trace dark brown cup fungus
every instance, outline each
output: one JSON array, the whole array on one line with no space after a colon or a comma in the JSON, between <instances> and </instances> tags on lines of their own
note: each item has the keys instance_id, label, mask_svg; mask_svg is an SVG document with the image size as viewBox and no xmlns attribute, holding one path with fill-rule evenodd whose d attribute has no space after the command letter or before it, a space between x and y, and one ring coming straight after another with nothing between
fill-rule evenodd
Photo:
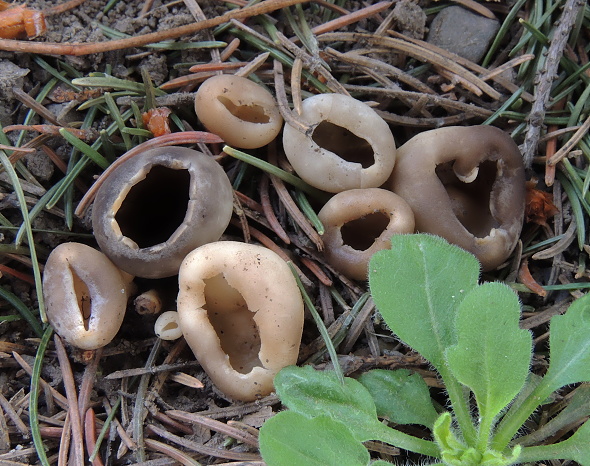
<instances>
[{"instance_id":1,"label":"dark brown cup fungus","mask_svg":"<svg viewBox=\"0 0 590 466\"><path fill-rule=\"evenodd\" d=\"M43 277L43 293L46 304L48 320L57 333L68 342L74 346L84 350L93 350L107 345L114 337L122 324L127 304L128 290L132 277L121 271L102 253L86 245L77 243L63 243L54 249L49 256L45 265Z\"/></svg>"},{"instance_id":2,"label":"dark brown cup fungus","mask_svg":"<svg viewBox=\"0 0 590 466\"><path fill-rule=\"evenodd\" d=\"M221 75L208 78L199 88L195 97L195 111L199 119L209 131L221 137L228 145L248 149L259 148L271 142L279 134L283 121L278 109L278 105L271 93L261 86L244 77L229 75Z\"/></svg>"},{"instance_id":3,"label":"dark brown cup fungus","mask_svg":"<svg viewBox=\"0 0 590 466\"><path fill-rule=\"evenodd\" d=\"M199 362L217 387L228 396L237 400L250 401L269 394L273 389L273 378L281 368L296 363L302 334L303 320L303 301L295 280L287 264L275 253L261 246L230 241L222 241L202 246L189 254L182 263L179 275L179 293L177 303L180 325L184 336Z\"/></svg>"},{"instance_id":4,"label":"dark brown cup fungus","mask_svg":"<svg viewBox=\"0 0 590 466\"><path fill-rule=\"evenodd\" d=\"M211 158L195 150L179 147L164 147L147 151L127 161L112 172L99 189L94 203L92 220L95 237L103 252L120 268L134 275L147 278L161 278L177 274L181 262L188 253L200 245L218 240L230 221L233 202L231 185L222 167Z\"/></svg>"},{"instance_id":5,"label":"dark brown cup fungus","mask_svg":"<svg viewBox=\"0 0 590 466\"><path fill-rule=\"evenodd\" d=\"M484 271L494 269L506 260L516 245L522 228L525 203L525 173L521 154L510 136L498 128L487 126L447 127L420 133L398 149L398 159L391 180L390 189L405 199L414 211L417 230L438 235L472 253L478 258Z\"/></svg>"},{"instance_id":6,"label":"dark brown cup fungus","mask_svg":"<svg viewBox=\"0 0 590 466\"><path fill-rule=\"evenodd\" d=\"M409 205L399 196L387 190L375 188L349 190L339 193L332 197L317 214L326 229L323 238L325 249L324 253L329 263L336 269L350 278L360 280L366 280L369 260L374 253L381 250L391 247L390 239L395 234L414 232L414 215Z\"/></svg>"},{"instance_id":7,"label":"dark brown cup fungus","mask_svg":"<svg viewBox=\"0 0 590 466\"><path fill-rule=\"evenodd\" d=\"M283 143L285 154L299 176L309 184L319 189L334 193L352 189L378 187L386 181L393 169L396 157L395 141L387 123L369 106L351 97L338 94L323 94L310 97L303 101L300 120L313 129L311 134L302 133L300 129L286 124L283 133Z\"/></svg>"}]
</instances>

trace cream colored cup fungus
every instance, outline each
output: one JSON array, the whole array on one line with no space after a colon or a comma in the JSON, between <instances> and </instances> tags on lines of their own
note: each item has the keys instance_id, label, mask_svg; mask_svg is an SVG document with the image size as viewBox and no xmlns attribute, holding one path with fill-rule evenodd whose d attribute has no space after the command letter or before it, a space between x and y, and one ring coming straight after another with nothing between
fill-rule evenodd
<instances>
[{"instance_id":1,"label":"cream colored cup fungus","mask_svg":"<svg viewBox=\"0 0 590 466\"><path fill-rule=\"evenodd\" d=\"M303 302L295 280L287 264L275 253L261 246L230 241L221 241L202 246L190 253L182 263L179 274L179 293L177 303L180 325L184 336L199 362L216 386L226 395L237 400L250 401L269 394L273 389L273 378L281 368L296 363L301 339L303 322Z\"/></svg>"},{"instance_id":2,"label":"cream colored cup fungus","mask_svg":"<svg viewBox=\"0 0 590 466\"><path fill-rule=\"evenodd\" d=\"M420 133L398 149L398 159L389 184L392 190L406 200L414 212L417 230L438 235L474 254L481 262L483 271L493 270L509 257L517 242L522 228L525 203L525 175L522 157L516 145L508 134L497 128L489 126L471 126L467 127L447 127Z\"/></svg>"},{"instance_id":3,"label":"cream colored cup fungus","mask_svg":"<svg viewBox=\"0 0 590 466\"><path fill-rule=\"evenodd\" d=\"M127 305L128 291L132 277L121 271L101 252L83 244L75 243L64 243L53 249L46 262L43 275L43 293L46 305L48 320L57 333L70 344L84 350L92 350L105 346L114 338L122 323Z\"/></svg>"},{"instance_id":4,"label":"cream colored cup fungus","mask_svg":"<svg viewBox=\"0 0 590 466\"><path fill-rule=\"evenodd\" d=\"M154 325L154 331L157 337L163 340L175 340L182 337L182 331L179 324L179 317L177 311L166 311L161 314L158 317Z\"/></svg>"},{"instance_id":5,"label":"cream colored cup fungus","mask_svg":"<svg viewBox=\"0 0 590 466\"><path fill-rule=\"evenodd\" d=\"M271 93L261 86L244 77L229 75L219 75L207 79L199 88L195 97L195 111L199 119L209 131L219 136L229 145L240 148L250 149L262 147L274 140L281 130L283 120L279 112L277 103Z\"/></svg>"},{"instance_id":6,"label":"cream colored cup fungus","mask_svg":"<svg viewBox=\"0 0 590 466\"><path fill-rule=\"evenodd\" d=\"M396 153L395 141L388 125L375 111L365 104L351 97L338 94L321 94L303 100L300 120L312 128L312 134L301 133L299 129L286 124L283 133L283 143L285 154L299 176L309 184L319 189L334 193L350 189L378 187L384 183L392 172L395 163Z\"/></svg>"},{"instance_id":7,"label":"cream colored cup fungus","mask_svg":"<svg viewBox=\"0 0 590 466\"><path fill-rule=\"evenodd\" d=\"M103 252L120 268L134 275L147 278L161 278L177 274L181 262L188 252L203 244L218 240L230 221L233 207L232 187L222 167L211 158L195 150L179 147L164 147L149 150L127 161L112 172L98 190L94 204L92 221L95 237Z\"/></svg>"},{"instance_id":8,"label":"cream colored cup fungus","mask_svg":"<svg viewBox=\"0 0 590 466\"><path fill-rule=\"evenodd\" d=\"M376 252L391 247L390 240L394 234L414 232L414 215L409 205L399 196L387 190L378 188L367 188L350 190L339 193L332 197L319 212L318 216L325 228L325 233L322 237L325 249L324 253L327 260L333 267L348 277L357 280L367 280L369 258Z\"/></svg>"}]
</instances>

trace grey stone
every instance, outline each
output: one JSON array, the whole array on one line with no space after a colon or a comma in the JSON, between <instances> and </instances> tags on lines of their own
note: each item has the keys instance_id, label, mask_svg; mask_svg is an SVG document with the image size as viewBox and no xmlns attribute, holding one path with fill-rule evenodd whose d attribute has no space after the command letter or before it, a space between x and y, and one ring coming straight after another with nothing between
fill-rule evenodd
<instances>
[{"instance_id":1,"label":"grey stone","mask_svg":"<svg viewBox=\"0 0 590 466\"><path fill-rule=\"evenodd\" d=\"M457 6L450 6L439 12L431 23L427 41L432 44L477 63L481 60L488 49L500 26L499 21L487 18Z\"/></svg>"}]
</instances>

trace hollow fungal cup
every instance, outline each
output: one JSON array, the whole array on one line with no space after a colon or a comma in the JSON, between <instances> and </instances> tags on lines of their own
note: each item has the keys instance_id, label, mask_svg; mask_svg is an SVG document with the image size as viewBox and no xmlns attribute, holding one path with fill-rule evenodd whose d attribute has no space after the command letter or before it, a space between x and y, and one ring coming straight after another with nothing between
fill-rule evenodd
<instances>
[{"instance_id":1,"label":"hollow fungal cup","mask_svg":"<svg viewBox=\"0 0 590 466\"><path fill-rule=\"evenodd\" d=\"M180 147L165 147L149 150L127 161L112 172L99 189L94 204L92 221L95 237L102 251L120 268L136 276L148 278L161 278L177 274L182 260L190 251L203 244L218 240L229 223L233 207L232 187L222 167L211 158L198 151Z\"/></svg>"},{"instance_id":2,"label":"hollow fungal cup","mask_svg":"<svg viewBox=\"0 0 590 466\"><path fill-rule=\"evenodd\" d=\"M325 232L322 237L325 249L324 253L329 263L339 271L350 278L360 280L367 280L368 264L371 257L377 251L389 248L391 244L391 237L395 234L414 232L414 215L409 205L399 196L387 190L378 188L367 188L344 191L333 196L319 212L318 216L325 228Z\"/></svg>"},{"instance_id":3,"label":"hollow fungal cup","mask_svg":"<svg viewBox=\"0 0 590 466\"><path fill-rule=\"evenodd\" d=\"M516 245L522 228L525 204L525 175L522 157L516 145L509 135L497 128L489 126L472 126L468 127L446 127L421 133L411 139L398 149L398 156L395 169L388 184L392 191L404 198L414 212L417 231L438 235L475 255L481 263L484 271L492 270L507 259Z\"/></svg>"},{"instance_id":4,"label":"hollow fungal cup","mask_svg":"<svg viewBox=\"0 0 590 466\"><path fill-rule=\"evenodd\" d=\"M78 243L64 243L53 249L46 262L43 275L43 293L46 303L48 320L57 333L69 343L78 348L86 350L92 350L105 346L114 338L122 323L127 305L128 290L132 277L121 271L102 253L86 245Z\"/></svg>"},{"instance_id":5,"label":"hollow fungal cup","mask_svg":"<svg viewBox=\"0 0 590 466\"><path fill-rule=\"evenodd\" d=\"M289 161L299 176L310 185L322 190L335 193L351 189L380 187L392 173L396 158L396 150L394 138L388 125L376 112L367 105L351 97L338 94L321 94L305 99L302 104L301 122L309 126L311 134L306 133L286 123L283 133L283 148Z\"/></svg>"},{"instance_id":6,"label":"hollow fungal cup","mask_svg":"<svg viewBox=\"0 0 590 466\"><path fill-rule=\"evenodd\" d=\"M179 274L179 293L177 303L180 326L185 338L199 362L216 386L226 395L237 400L250 401L269 394L273 389L273 379L281 368L296 363L301 339L303 323L303 300L289 266L275 253L261 246L230 241L220 241L199 247L188 255L183 262Z\"/></svg>"},{"instance_id":7,"label":"hollow fungal cup","mask_svg":"<svg viewBox=\"0 0 590 466\"><path fill-rule=\"evenodd\" d=\"M246 149L259 148L271 142L280 132L283 120L279 112L277 103L271 93L261 86L243 77L230 75L221 75L208 78L199 88L195 97L195 111L199 119L209 131L219 136L229 145Z\"/></svg>"}]
</instances>

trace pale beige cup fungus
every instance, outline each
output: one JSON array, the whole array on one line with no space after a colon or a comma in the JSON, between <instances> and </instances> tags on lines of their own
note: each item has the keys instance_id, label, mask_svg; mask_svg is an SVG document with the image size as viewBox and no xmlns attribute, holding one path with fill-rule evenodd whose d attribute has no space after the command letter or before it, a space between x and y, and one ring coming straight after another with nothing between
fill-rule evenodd
<instances>
[{"instance_id":1,"label":"pale beige cup fungus","mask_svg":"<svg viewBox=\"0 0 590 466\"><path fill-rule=\"evenodd\" d=\"M246 78L232 75L219 75L207 79L199 88L195 97L195 111L199 119L208 130L222 138L227 144L238 148L251 149L262 147L275 139L281 130L283 120L280 114L276 101L270 92L263 87Z\"/></svg>"},{"instance_id":2,"label":"pale beige cup fungus","mask_svg":"<svg viewBox=\"0 0 590 466\"><path fill-rule=\"evenodd\" d=\"M322 237L325 249L324 254L329 264L349 278L360 280L367 280L368 264L371 257L377 251L390 248L391 237L396 234L413 233L415 225L412 209L401 197L387 190L378 188L346 190L333 196L319 211L318 216L324 226L325 231Z\"/></svg>"},{"instance_id":3,"label":"pale beige cup fungus","mask_svg":"<svg viewBox=\"0 0 590 466\"><path fill-rule=\"evenodd\" d=\"M182 337L182 331L179 324L179 317L177 311L166 311L158 316L154 325L154 331L157 337L163 340L175 340Z\"/></svg>"},{"instance_id":4,"label":"pale beige cup fungus","mask_svg":"<svg viewBox=\"0 0 590 466\"><path fill-rule=\"evenodd\" d=\"M399 148L396 166L388 187L406 200L414 212L417 230L437 235L475 255L481 263L483 272L499 267L509 256L517 243L522 228L525 204L525 173L522 157L517 146L508 134L497 128L489 126L472 126L468 127L447 127L420 133Z\"/></svg>"},{"instance_id":5,"label":"pale beige cup fungus","mask_svg":"<svg viewBox=\"0 0 590 466\"><path fill-rule=\"evenodd\" d=\"M43 275L43 293L46 305L48 321L59 335L73 346L85 350L93 350L107 345L115 336L120 328L125 315L130 284L133 277L121 271L101 252L89 246L78 243L64 243L53 249L46 262Z\"/></svg>"},{"instance_id":6,"label":"pale beige cup fungus","mask_svg":"<svg viewBox=\"0 0 590 466\"><path fill-rule=\"evenodd\" d=\"M179 291L177 303L180 326L185 338L199 362L218 389L230 398L243 401L251 401L272 393L274 376L284 367L296 363L302 334L304 311L302 297L289 267L277 254L261 246L231 241L221 241L201 246L189 254L182 263L179 274Z\"/></svg>"},{"instance_id":7,"label":"pale beige cup fungus","mask_svg":"<svg viewBox=\"0 0 590 466\"><path fill-rule=\"evenodd\" d=\"M146 151L122 164L113 171L98 190L93 208L92 225L97 242L104 253L120 268L136 276L147 278L161 278L177 274L182 260L190 251L203 244L218 240L226 228L231 218L233 207L233 197L232 188L228 178L221 166L211 158L198 151L180 147L163 147Z\"/></svg>"},{"instance_id":8,"label":"pale beige cup fungus","mask_svg":"<svg viewBox=\"0 0 590 466\"><path fill-rule=\"evenodd\" d=\"M289 161L299 176L309 184L319 189L334 193L352 189L379 187L385 182L392 172L396 158L396 150L394 138L388 125L376 112L367 105L351 97L339 94L321 94L305 99L302 104L301 122L311 128L311 135L286 123L283 132L283 148Z\"/></svg>"}]
</instances>

